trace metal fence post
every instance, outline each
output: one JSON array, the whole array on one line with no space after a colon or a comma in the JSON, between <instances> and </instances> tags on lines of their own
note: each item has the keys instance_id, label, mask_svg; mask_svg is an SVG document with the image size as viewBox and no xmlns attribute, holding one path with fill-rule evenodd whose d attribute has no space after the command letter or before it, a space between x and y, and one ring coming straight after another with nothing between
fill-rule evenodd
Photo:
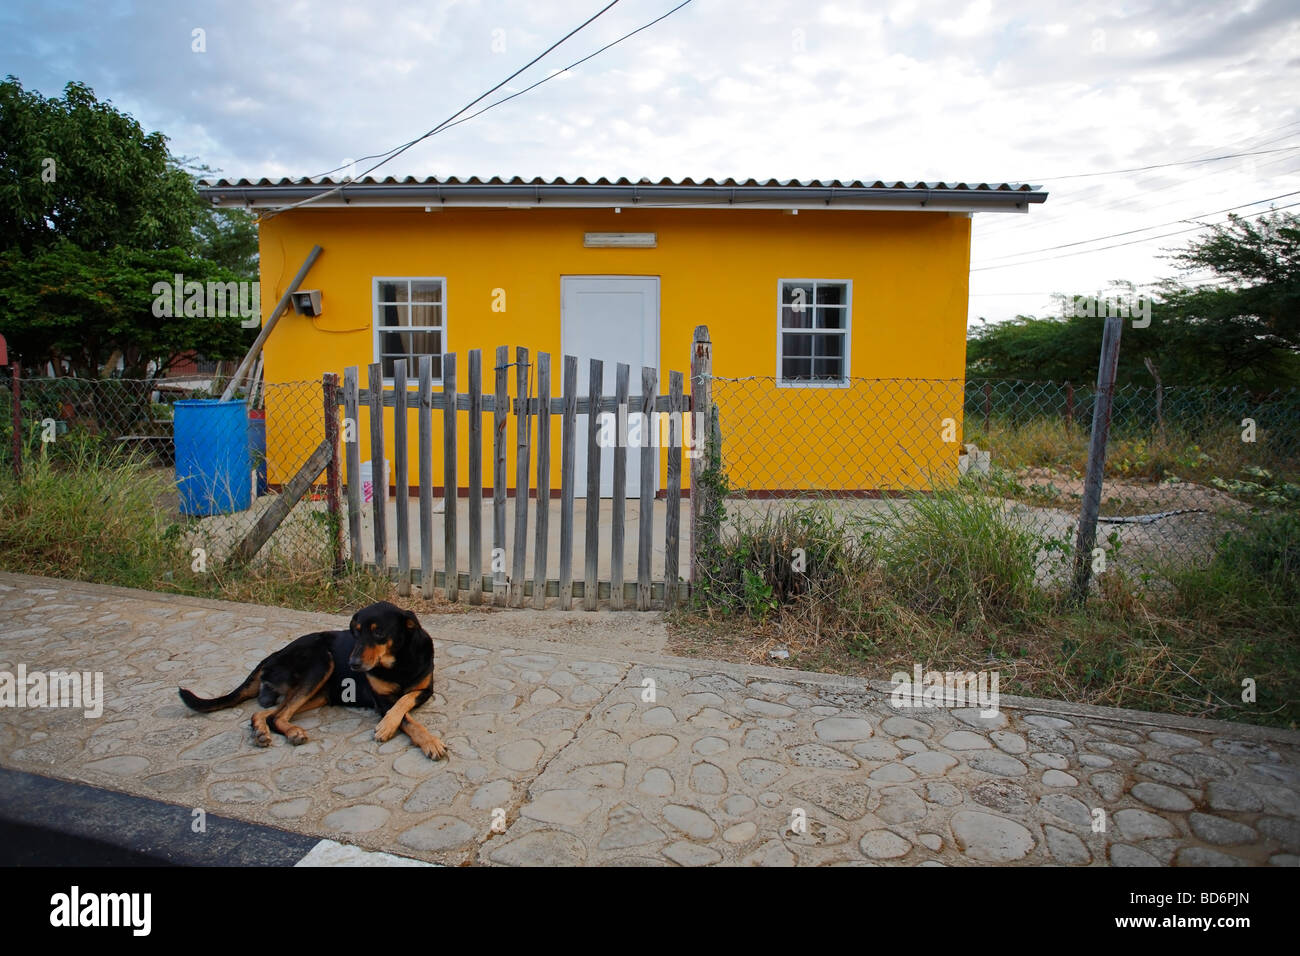
<instances>
[{"instance_id":1,"label":"metal fence post","mask_svg":"<svg viewBox=\"0 0 1300 956\"><path fill-rule=\"evenodd\" d=\"M693 590L701 580L702 553L706 546L703 527L710 503L705 500L707 494L702 477L708 465L708 456L702 452L705 446L711 444L712 405L711 386L712 367L711 346L708 327L701 324L695 328L691 352L691 390L692 436L697 455L690 459L690 491L691 513L690 544L690 582Z\"/></svg>"},{"instance_id":2,"label":"metal fence post","mask_svg":"<svg viewBox=\"0 0 1300 956\"><path fill-rule=\"evenodd\" d=\"M1106 318L1100 357L1088 459L1077 535L1072 600L1081 605L1086 601L1092 562L1092 554L1096 540L1096 528L1101 500L1106 447L1110 423L1122 327L1122 317L1112 316Z\"/></svg>"}]
</instances>

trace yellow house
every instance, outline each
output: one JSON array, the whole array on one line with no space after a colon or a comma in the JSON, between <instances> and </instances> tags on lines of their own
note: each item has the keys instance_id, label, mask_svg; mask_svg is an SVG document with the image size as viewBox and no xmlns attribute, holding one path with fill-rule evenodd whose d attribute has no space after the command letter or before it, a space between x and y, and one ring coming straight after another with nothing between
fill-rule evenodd
<instances>
[{"instance_id":1,"label":"yellow house","mask_svg":"<svg viewBox=\"0 0 1300 956\"><path fill-rule=\"evenodd\" d=\"M362 387L368 387L366 366L377 361L390 377L395 359L432 355L436 380L443 353L456 352L462 392L468 350L483 350L485 389L491 390L495 347L509 344L551 354L557 395L561 354L579 356L580 394L586 394L587 358L605 359L605 394L612 394L615 361L632 366L632 394L638 393L641 366L658 368L661 393L667 393L668 371L689 372L690 346L695 326L708 326L731 485L764 494L830 489L851 493L921 486L955 473L959 446L945 418L961 424L972 213L1024 213L1047 194L1028 185L878 182L421 179L376 181L217 181L200 190L214 204L270 213L260 226L261 301L264 321L314 244L324 250L301 286L321 293L320 315L284 314L264 346L266 384L319 381L323 373L360 365ZM308 411L277 410L268 398L267 433L270 448L303 430L320 435ZM559 454L552 453L551 489L559 487ZM637 467L629 461L629 494L636 494ZM663 487L666 456L660 451L658 487ZM491 447L485 447L484 476L491 474ZM440 442L432 474L442 476ZM870 429L845 427L866 416ZM464 444L457 474L467 475ZM867 445L844 438L870 435Z\"/></svg>"}]
</instances>

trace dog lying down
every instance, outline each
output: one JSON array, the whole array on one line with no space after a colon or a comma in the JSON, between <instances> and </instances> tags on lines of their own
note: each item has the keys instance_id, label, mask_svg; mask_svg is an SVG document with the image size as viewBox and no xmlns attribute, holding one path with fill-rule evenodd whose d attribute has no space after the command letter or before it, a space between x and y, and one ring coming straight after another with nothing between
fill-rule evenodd
<instances>
[{"instance_id":1,"label":"dog lying down","mask_svg":"<svg viewBox=\"0 0 1300 956\"><path fill-rule=\"evenodd\" d=\"M348 630L319 632L301 636L261 661L238 688L225 696L204 700L185 688L178 689L181 700L192 710L205 713L232 707L257 696L261 708L250 720L256 745L270 746L272 728L297 746L308 741L306 731L292 723L294 716L327 704L372 707L383 715L374 732L376 741L389 741L400 728L430 759L442 759L447 753L444 742L409 715L431 696L434 665L434 644L414 613L380 601L355 613Z\"/></svg>"}]
</instances>

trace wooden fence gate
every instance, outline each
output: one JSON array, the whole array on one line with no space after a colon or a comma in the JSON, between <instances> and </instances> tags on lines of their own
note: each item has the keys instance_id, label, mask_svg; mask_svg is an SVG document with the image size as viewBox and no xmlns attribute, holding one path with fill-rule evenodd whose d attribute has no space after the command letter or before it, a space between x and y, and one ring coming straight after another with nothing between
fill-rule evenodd
<instances>
[{"instance_id":1,"label":"wooden fence gate","mask_svg":"<svg viewBox=\"0 0 1300 956\"><path fill-rule=\"evenodd\" d=\"M668 395L658 395L657 369L642 368L639 394L629 395L629 365L617 363L614 396L602 394L603 362L591 359L588 394L578 395L578 359L563 356L560 396L552 396L551 355L539 352L534 367L525 348L516 348L513 363L505 346L496 349L493 391L484 393L481 350L467 352L466 392L458 391L458 355L449 352L441 357L441 385L434 390L431 357L420 357L413 391L406 360L395 361L392 389L383 389L380 364L368 365L368 388L360 389L357 366L345 368L343 387L326 401L343 409L342 443L347 465L347 516L352 563L363 565L360 409L368 407L370 460L372 464L374 566L395 576L400 594L407 595L415 581L427 596L440 587L451 601L465 591L469 603L504 606L545 608L550 597L560 609L571 609L576 598L590 611L605 599L611 609L672 608L684 599L688 588L679 578L683 435L692 411L692 396L683 393L683 373L670 371ZM602 413L609 412L618 424L639 411L644 434L656 443L640 455L635 581L624 581L628 455L621 426L613 448L601 439ZM652 581L655 485L662 427L668 442L662 578ZM613 455L613 492L609 507L609 576L600 577L601 458ZM412 566L410 471L408 432L410 411L415 411L418 437L418 566ZM443 454L441 566L435 566L434 412L441 413ZM550 528L552 417L559 417L560 447L559 529ZM574 528L575 448L585 440L587 456L584 530ZM484 419L491 415L491 548L485 556L484 499ZM395 568L388 564L388 483L382 473L387 448L392 454L395 495ZM468 567L459 568L457 552L463 494L467 501ZM507 442L517 447L514 491L507 490ZM558 530L558 577L549 577L548 548ZM574 577L574 539L583 536L583 571ZM513 494L512 554L506 555L507 507ZM457 471L460 442L466 443L468 474L464 483ZM529 510L534 499L532 573L528 571ZM386 440L383 411L393 409L392 442ZM338 499L337 467L330 469L331 497ZM586 435L578 435L578 415L587 415Z\"/></svg>"}]
</instances>

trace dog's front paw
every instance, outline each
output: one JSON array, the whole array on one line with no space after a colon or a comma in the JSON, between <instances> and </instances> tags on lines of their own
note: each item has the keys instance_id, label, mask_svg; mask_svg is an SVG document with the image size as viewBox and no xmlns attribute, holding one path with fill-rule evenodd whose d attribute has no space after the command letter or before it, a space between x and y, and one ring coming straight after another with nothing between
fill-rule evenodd
<instances>
[{"instance_id":1,"label":"dog's front paw","mask_svg":"<svg viewBox=\"0 0 1300 956\"><path fill-rule=\"evenodd\" d=\"M262 728L255 725L253 728L253 741L256 746L263 747L270 747L272 740L270 732L266 728Z\"/></svg>"},{"instance_id":2,"label":"dog's front paw","mask_svg":"<svg viewBox=\"0 0 1300 956\"><path fill-rule=\"evenodd\" d=\"M376 741L381 742L386 742L393 738L400 725L400 720L396 721L391 721L386 717L380 721L375 730L374 735Z\"/></svg>"},{"instance_id":3,"label":"dog's front paw","mask_svg":"<svg viewBox=\"0 0 1300 956\"><path fill-rule=\"evenodd\" d=\"M424 754L434 760L445 759L448 753L446 746L440 738L431 734L429 739L421 742L420 747Z\"/></svg>"},{"instance_id":4,"label":"dog's front paw","mask_svg":"<svg viewBox=\"0 0 1300 956\"><path fill-rule=\"evenodd\" d=\"M285 733L290 744L297 746L307 743L309 738L306 732L298 727L294 727Z\"/></svg>"}]
</instances>

